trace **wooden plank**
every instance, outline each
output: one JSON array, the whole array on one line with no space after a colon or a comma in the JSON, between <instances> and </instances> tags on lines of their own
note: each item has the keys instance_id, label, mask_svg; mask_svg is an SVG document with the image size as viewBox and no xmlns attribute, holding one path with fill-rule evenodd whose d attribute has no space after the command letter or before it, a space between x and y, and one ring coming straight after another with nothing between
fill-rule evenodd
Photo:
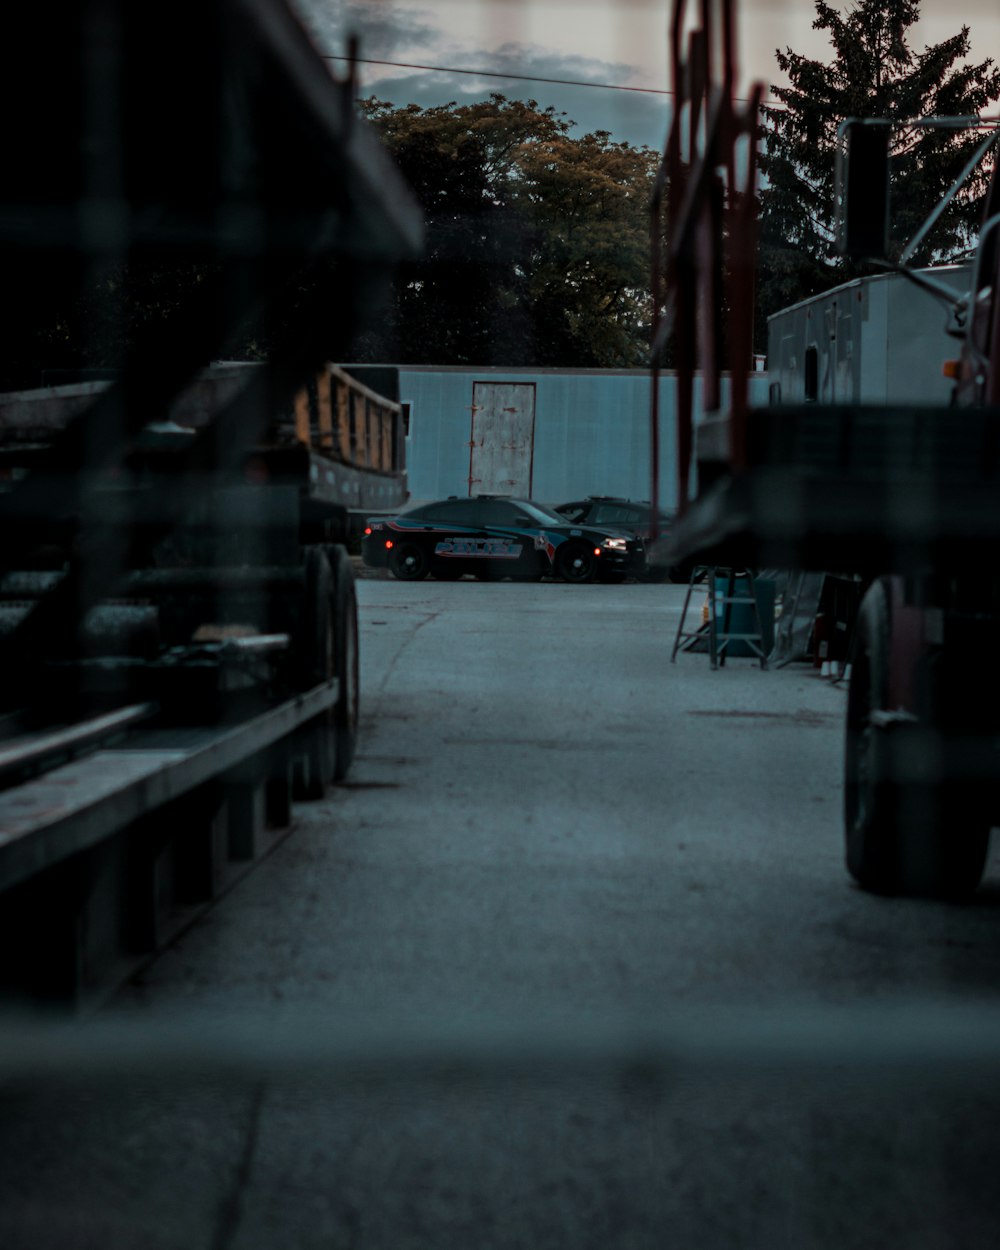
<instances>
[{"instance_id":1,"label":"wooden plank","mask_svg":"<svg viewBox=\"0 0 1000 1250\"><path fill-rule=\"evenodd\" d=\"M296 394L294 402L295 428L296 438L307 446L311 446L311 424L308 389L304 387Z\"/></svg>"},{"instance_id":2,"label":"wooden plank","mask_svg":"<svg viewBox=\"0 0 1000 1250\"><path fill-rule=\"evenodd\" d=\"M350 390L346 380L338 380L336 384L337 438L339 456L345 463L349 463L351 459L350 402Z\"/></svg>"},{"instance_id":3,"label":"wooden plank","mask_svg":"<svg viewBox=\"0 0 1000 1250\"><path fill-rule=\"evenodd\" d=\"M533 383L515 383L474 381L473 395L469 490L472 495L489 493L531 497L535 408L535 387Z\"/></svg>"},{"instance_id":4,"label":"wooden plank","mask_svg":"<svg viewBox=\"0 0 1000 1250\"><path fill-rule=\"evenodd\" d=\"M396 401L391 400L368 387L363 383L336 365L328 364L326 367L328 372L333 379L351 389L354 393L370 399L391 411L400 412L402 405Z\"/></svg>"},{"instance_id":5,"label":"wooden plank","mask_svg":"<svg viewBox=\"0 0 1000 1250\"><path fill-rule=\"evenodd\" d=\"M389 471L393 467L392 458L394 416L387 408L383 407L380 410L380 428L381 436L380 443L381 453L377 467L383 471Z\"/></svg>"},{"instance_id":6,"label":"wooden plank","mask_svg":"<svg viewBox=\"0 0 1000 1250\"><path fill-rule=\"evenodd\" d=\"M351 410L352 442L351 463L364 468L368 464L367 451L366 407L364 397L352 393L350 398Z\"/></svg>"},{"instance_id":7,"label":"wooden plank","mask_svg":"<svg viewBox=\"0 0 1000 1250\"><path fill-rule=\"evenodd\" d=\"M333 449L334 442L331 388L331 378L329 372L324 369L318 373L316 383L317 387L318 407L317 419L318 427L318 444L320 449L327 452Z\"/></svg>"}]
</instances>

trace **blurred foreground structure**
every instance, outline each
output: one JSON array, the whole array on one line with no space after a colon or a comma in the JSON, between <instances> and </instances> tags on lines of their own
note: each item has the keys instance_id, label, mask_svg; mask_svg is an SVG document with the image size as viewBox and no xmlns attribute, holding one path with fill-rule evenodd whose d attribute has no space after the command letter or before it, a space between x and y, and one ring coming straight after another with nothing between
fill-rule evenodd
<instances>
[{"instance_id":1,"label":"blurred foreground structure","mask_svg":"<svg viewBox=\"0 0 1000 1250\"><path fill-rule=\"evenodd\" d=\"M700 30L686 38L683 2L674 5L673 62L678 105L665 155L653 225L658 328L653 360L673 333L690 390L696 364L704 368L705 406L717 412L694 431L688 400L678 410L678 451L684 519L675 531L678 554L737 568L779 567L844 573L867 593L850 621L853 643L845 775L845 839L848 870L864 888L879 892L967 898L982 878L991 826L1000 822L1000 660L1000 499L1000 169L995 154L1000 125L996 118L841 119L838 248L893 275L861 279L771 318L771 406L750 410L745 386L735 386L724 408L715 385L724 315L729 349L748 360L752 309L758 86L743 109L734 104L734 18L729 2L704 8ZM941 272L908 270L905 259L934 225L936 209L896 262L888 261L889 159L895 128L953 130L972 126L983 134L976 158L994 164L980 235L971 264ZM920 385L935 357L953 383ZM937 332L913 319L920 306L936 314ZM692 451L697 463L697 495L685 488ZM900 296L904 279L916 288L909 300ZM721 285L724 267L732 280L724 298Z\"/></svg>"},{"instance_id":2,"label":"blurred foreground structure","mask_svg":"<svg viewBox=\"0 0 1000 1250\"><path fill-rule=\"evenodd\" d=\"M0 991L75 1006L100 997L253 859L288 822L292 794L315 798L351 765L358 719L356 602L346 548L349 509L397 506L407 496L399 407L325 363L348 355L353 335L377 305L392 262L418 251L422 227L413 202L375 139L354 115L352 80L334 81L283 0L185 0L152 29L142 10L121 0L77 0L53 24L47 12L22 10L8 23L8 54L19 70L3 78L4 111L19 120L4 136L5 192L0 211L4 376L42 382L32 353L67 335L86 359L97 297L119 281L145 281L148 315L120 324L112 380L17 391L0 396L0 663L4 677L0 757ZM267 363L210 367L249 325L265 328Z\"/></svg>"}]
</instances>

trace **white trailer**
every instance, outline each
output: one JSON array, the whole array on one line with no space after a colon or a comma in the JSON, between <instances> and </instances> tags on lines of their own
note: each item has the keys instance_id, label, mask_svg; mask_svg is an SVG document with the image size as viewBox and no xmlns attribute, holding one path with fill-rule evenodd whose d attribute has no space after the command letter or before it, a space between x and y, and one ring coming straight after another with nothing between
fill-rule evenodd
<instances>
[{"instance_id":1,"label":"white trailer","mask_svg":"<svg viewBox=\"0 0 1000 1250\"><path fill-rule=\"evenodd\" d=\"M948 404L953 383L942 372L943 361L958 355L959 346L952 334L960 330L944 291L951 291L956 302L969 287L970 266L952 265L919 271L942 290L914 286L913 279L897 273L885 273L854 280L788 307L768 319L768 355L769 398L772 404L833 403L875 404L886 403Z\"/></svg>"}]
</instances>

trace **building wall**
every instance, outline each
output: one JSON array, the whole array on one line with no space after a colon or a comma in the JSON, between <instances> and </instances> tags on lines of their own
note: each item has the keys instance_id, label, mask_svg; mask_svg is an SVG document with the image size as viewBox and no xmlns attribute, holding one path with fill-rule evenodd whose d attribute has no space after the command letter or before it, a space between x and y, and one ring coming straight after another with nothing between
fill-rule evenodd
<instances>
[{"instance_id":1,"label":"building wall","mask_svg":"<svg viewBox=\"0 0 1000 1250\"><path fill-rule=\"evenodd\" d=\"M535 412L532 497L541 502L556 503L591 494L617 495L639 499L650 498L650 375L647 371L482 369L415 367L399 367L399 401L410 406L410 431L406 449L411 500L468 495L473 394L475 382L521 382L535 385ZM668 373L660 379L660 499L665 508L677 507L676 439L676 378ZM764 373L751 376L751 403L767 403L767 381ZM695 379L695 420L700 416L701 379Z\"/></svg>"}]
</instances>

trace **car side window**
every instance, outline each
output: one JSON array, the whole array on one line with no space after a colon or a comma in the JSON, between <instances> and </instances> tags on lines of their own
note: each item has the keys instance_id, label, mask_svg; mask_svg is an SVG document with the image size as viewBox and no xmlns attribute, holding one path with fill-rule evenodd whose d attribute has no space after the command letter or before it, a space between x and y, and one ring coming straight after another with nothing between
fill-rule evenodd
<instances>
[{"instance_id":1,"label":"car side window","mask_svg":"<svg viewBox=\"0 0 1000 1250\"><path fill-rule=\"evenodd\" d=\"M419 510L421 519L440 524L451 524L472 527L481 523L477 516L479 509L475 500L449 500L427 506Z\"/></svg>"},{"instance_id":2,"label":"car side window","mask_svg":"<svg viewBox=\"0 0 1000 1250\"><path fill-rule=\"evenodd\" d=\"M585 504L575 504L560 510L562 515L571 523L579 522L586 516L587 508Z\"/></svg>"},{"instance_id":3,"label":"car side window","mask_svg":"<svg viewBox=\"0 0 1000 1250\"><path fill-rule=\"evenodd\" d=\"M626 524L635 523L639 518L638 510L621 505L603 504L596 507L590 519L593 524Z\"/></svg>"},{"instance_id":4,"label":"car side window","mask_svg":"<svg viewBox=\"0 0 1000 1250\"><path fill-rule=\"evenodd\" d=\"M516 517L524 514L518 511L517 505L505 500L482 500L480 507L480 525L512 526L517 524Z\"/></svg>"}]
</instances>

